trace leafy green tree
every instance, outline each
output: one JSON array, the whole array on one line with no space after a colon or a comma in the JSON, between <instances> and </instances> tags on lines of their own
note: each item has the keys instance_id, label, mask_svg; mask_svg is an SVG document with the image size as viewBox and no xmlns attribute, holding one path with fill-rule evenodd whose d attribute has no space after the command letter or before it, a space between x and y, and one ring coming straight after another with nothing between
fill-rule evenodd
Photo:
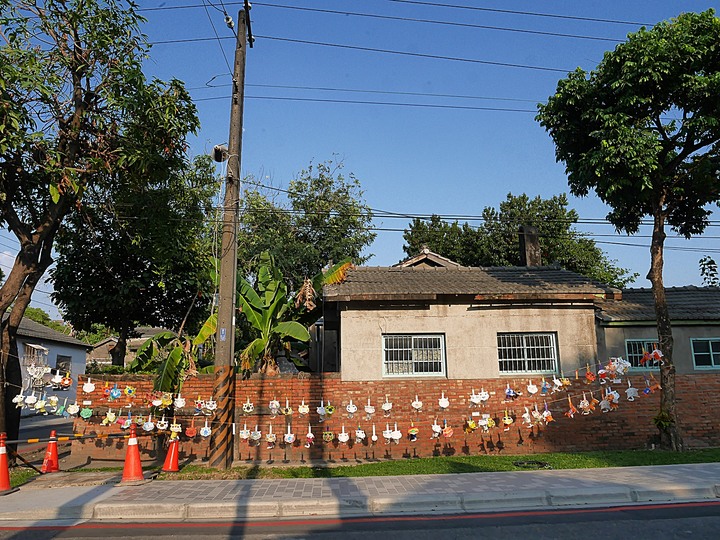
<instances>
[{"instance_id":1,"label":"leafy green tree","mask_svg":"<svg viewBox=\"0 0 720 540\"><path fill-rule=\"evenodd\" d=\"M57 261L51 272L55 288L53 298L64 311L66 319L78 330L89 331L94 324L102 324L118 334L117 345L110 351L113 365L123 366L126 350L126 342L136 327L144 325L176 329L190 309L187 325L192 333L207 315L205 308L211 296L212 245L206 227L206 219L212 209L212 200L217 188L209 158L201 157L195 160L192 167L176 170L148 186L133 177L122 177L112 186L95 186L85 192L83 209L69 218L56 243Z\"/></svg>"},{"instance_id":2,"label":"leafy green tree","mask_svg":"<svg viewBox=\"0 0 720 540\"><path fill-rule=\"evenodd\" d=\"M149 48L139 26L142 21L134 4L120 0L47 0L39 4L33 0L0 0L0 33L4 38L0 50L0 225L9 228L21 245L13 267L0 289L0 312L4 313L11 307L1 327L0 404L0 431L7 431L10 439L17 439L20 411L10 403L21 387L21 374L17 354L16 332L32 293L52 261L52 247L66 217L82 205L82 194L100 185L108 186L127 176L149 184L188 164L185 152L187 134L199 128L196 110L181 82L148 81L141 70Z\"/></svg>"},{"instance_id":3,"label":"leafy green tree","mask_svg":"<svg viewBox=\"0 0 720 540\"><path fill-rule=\"evenodd\" d=\"M498 209L486 206L482 212L482 224L472 228L468 223L446 222L434 214L429 221L416 218L405 232L403 249L408 256L417 255L425 244L433 251L465 266L515 266L521 264L518 232L521 225L537 227L540 234L540 243L543 261L559 264L565 268L600 282L623 288L638 276L615 265L591 239L585 237L572 226L578 221L578 214L568 207L567 196L559 195L546 200L539 197L531 198L524 194L517 196L508 193L506 200L501 202Z\"/></svg>"},{"instance_id":4,"label":"leafy green tree","mask_svg":"<svg viewBox=\"0 0 720 540\"><path fill-rule=\"evenodd\" d=\"M256 186L246 191L241 204L241 231L238 255L240 274L250 275L255 273L260 254L266 251L272 255L280 272L287 279L291 291L295 291L303 282L305 278L314 276L329 262L337 262L348 258L359 264L368 259L362 255L365 248L371 244L376 235L371 229L372 213L364 201L359 182L352 173L346 177L341 174L342 165L327 161L310 167L300 173L299 178L290 182L287 192L287 200L283 202L263 194ZM246 183L253 185L252 178Z\"/></svg>"},{"instance_id":5,"label":"leafy green tree","mask_svg":"<svg viewBox=\"0 0 720 540\"><path fill-rule=\"evenodd\" d=\"M720 286L720 278L718 275L717 263L711 256L705 256L700 259L699 264L700 274L703 280L703 284L706 286L711 286L715 287Z\"/></svg>"},{"instance_id":6,"label":"leafy green tree","mask_svg":"<svg viewBox=\"0 0 720 540\"><path fill-rule=\"evenodd\" d=\"M652 284L660 348L664 354L661 370L662 397L657 422L663 447L682 450L683 444L676 412L672 331L663 282L663 252L667 226L687 238L703 232L708 224L709 204L720 201L720 41L720 21L711 10L702 13L685 13L675 19L629 35L627 41L606 54L596 69L589 73L578 69L559 82L556 93L539 110L538 119L555 142L557 160L565 163L571 193L585 197L591 190L612 209L606 218L619 230L632 234L637 232L644 217L652 217L653 225L648 278Z\"/></svg>"},{"instance_id":7,"label":"leafy green tree","mask_svg":"<svg viewBox=\"0 0 720 540\"><path fill-rule=\"evenodd\" d=\"M71 330L71 327L59 321L53 321L50 317L48 313L41 308L31 307L27 307L24 314L24 317L31 320L65 334L69 334Z\"/></svg>"}]
</instances>

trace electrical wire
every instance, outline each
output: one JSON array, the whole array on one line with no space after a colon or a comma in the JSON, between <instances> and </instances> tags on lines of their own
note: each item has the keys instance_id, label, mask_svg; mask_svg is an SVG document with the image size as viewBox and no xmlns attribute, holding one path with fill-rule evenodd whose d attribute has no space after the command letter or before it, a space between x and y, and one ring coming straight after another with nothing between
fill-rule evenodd
<instances>
[{"instance_id":1,"label":"electrical wire","mask_svg":"<svg viewBox=\"0 0 720 540\"><path fill-rule=\"evenodd\" d=\"M221 41L214 24L211 16L209 12L206 4L206 0L203 0L203 6L211 26L216 39L221 50L222 55L226 64L228 71L232 77L233 75L233 70L230 65L229 61L226 55ZM217 10L218 8L213 5Z\"/></svg>"}]
</instances>

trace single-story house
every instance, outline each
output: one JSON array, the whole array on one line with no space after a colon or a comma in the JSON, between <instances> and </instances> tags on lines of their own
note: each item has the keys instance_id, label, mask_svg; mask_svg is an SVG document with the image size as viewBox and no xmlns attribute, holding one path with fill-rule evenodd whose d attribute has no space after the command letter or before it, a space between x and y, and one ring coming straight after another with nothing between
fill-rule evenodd
<instances>
[{"instance_id":1,"label":"single-story house","mask_svg":"<svg viewBox=\"0 0 720 540\"><path fill-rule=\"evenodd\" d=\"M720 369L720 287L705 287L687 286L666 288L665 292L673 331L673 361L678 373L700 373ZM658 368L651 362L640 363L645 351L651 351L658 346L653 294L651 288L623 289L622 300L609 300L603 304L597 314L598 354L600 358L622 356L631 362L632 366L644 370Z\"/></svg>"},{"instance_id":2,"label":"single-story house","mask_svg":"<svg viewBox=\"0 0 720 540\"><path fill-rule=\"evenodd\" d=\"M77 376L85 373L86 357L91 347L75 338L57 331L27 318L23 318L18 328L17 335L18 353L20 357L25 392L34 390L41 391L45 390L67 398L69 402L73 402L77 396L76 387ZM49 387L50 379L56 374L63 376L69 374L73 381L72 385L66 389L56 385ZM34 366L46 366L49 370L42 379L30 377L27 367Z\"/></svg>"},{"instance_id":3,"label":"single-story house","mask_svg":"<svg viewBox=\"0 0 720 540\"><path fill-rule=\"evenodd\" d=\"M344 282L324 287L324 364L339 371L343 380L379 380L399 378L428 378L469 379L570 374L588 364L594 365L598 358L596 314L606 300L621 301L622 292L556 266L492 267L463 267L426 249L421 254L391 267L358 267L350 270Z\"/></svg>"},{"instance_id":4,"label":"single-story house","mask_svg":"<svg viewBox=\"0 0 720 540\"><path fill-rule=\"evenodd\" d=\"M127 339L126 344L125 366L129 365L135 358L138 350L149 338L167 330L162 328L142 326L136 328L133 332L133 337ZM97 343L93 346L88 358L88 362L94 362L100 366L112 364L111 350L116 346L118 339L116 336L110 336Z\"/></svg>"}]
</instances>

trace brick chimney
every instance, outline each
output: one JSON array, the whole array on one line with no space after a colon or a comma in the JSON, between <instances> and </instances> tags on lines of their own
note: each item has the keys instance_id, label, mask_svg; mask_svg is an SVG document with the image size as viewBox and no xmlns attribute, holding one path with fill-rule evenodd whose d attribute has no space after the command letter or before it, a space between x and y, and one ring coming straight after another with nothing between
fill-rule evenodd
<instances>
[{"instance_id":1,"label":"brick chimney","mask_svg":"<svg viewBox=\"0 0 720 540\"><path fill-rule=\"evenodd\" d=\"M519 239L520 261L520 266L541 266L541 248L540 248L538 231L536 227L528 226L520 226L519 231Z\"/></svg>"}]
</instances>

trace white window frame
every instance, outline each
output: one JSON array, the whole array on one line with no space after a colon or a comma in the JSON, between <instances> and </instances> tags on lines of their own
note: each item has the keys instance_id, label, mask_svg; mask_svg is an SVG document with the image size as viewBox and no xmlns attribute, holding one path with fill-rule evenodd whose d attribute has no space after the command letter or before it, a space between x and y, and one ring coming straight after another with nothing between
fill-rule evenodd
<instances>
[{"instance_id":1,"label":"white window frame","mask_svg":"<svg viewBox=\"0 0 720 540\"><path fill-rule=\"evenodd\" d=\"M408 333L382 334L382 346L383 354L382 358L383 372L383 377L393 378L404 377L446 377L446 347L444 334ZM411 339L411 348L389 347L390 340L401 340L404 339ZM423 371L416 369L419 364L428 363L439 364L439 371ZM430 361L421 358L423 351L435 351L440 354L440 359ZM439 348L423 347L422 339L438 340ZM411 357L403 359L396 356L402 355L403 351L407 354L409 352ZM404 363L407 370L400 369ZM395 365L395 369L389 369L390 365ZM395 360L387 357L395 355Z\"/></svg>"},{"instance_id":2,"label":"white window frame","mask_svg":"<svg viewBox=\"0 0 720 540\"><path fill-rule=\"evenodd\" d=\"M715 338L690 338L691 346L691 352L693 361L694 369L699 370L715 370L720 369L720 338L715 337ZM710 346L710 353L711 365L709 366L699 366L696 362L696 355L695 346L696 342L708 342ZM714 361L713 356L718 356L717 363ZM715 344L716 350L713 352L713 344ZM708 354L706 353L698 353L701 354Z\"/></svg>"},{"instance_id":3,"label":"white window frame","mask_svg":"<svg viewBox=\"0 0 720 540\"><path fill-rule=\"evenodd\" d=\"M498 367L500 375L521 374L553 374L558 373L559 365L559 353L556 332L497 332ZM537 351L543 349L548 349L552 352L550 356L538 356L534 358L529 354L533 349ZM503 358L502 350L514 350L521 354L520 358ZM546 369L528 369L530 362L551 363ZM537 338L548 341L544 344L535 344L531 341ZM513 365L524 364L522 369L509 369ZM510 340L516 342L508 344Z\"/></svg>"},{"instance_id":4,"label":"white window frame","mask_svg":"<svg viewBox=\"0 0 720 540\"><path fill-rule=\"evenodd\" d=\"M652 352L654 349L659 348L659 342L657 338L633 338L625 340L625 355L624 359L631 363L630 370L659 370L659 363L652 360L648 361L645 365L639 364L639 359L642 358L642 352L630 351L629 343L641 343L641 349L643 349L647 352Z\"/></svg>"}]
</instances>

